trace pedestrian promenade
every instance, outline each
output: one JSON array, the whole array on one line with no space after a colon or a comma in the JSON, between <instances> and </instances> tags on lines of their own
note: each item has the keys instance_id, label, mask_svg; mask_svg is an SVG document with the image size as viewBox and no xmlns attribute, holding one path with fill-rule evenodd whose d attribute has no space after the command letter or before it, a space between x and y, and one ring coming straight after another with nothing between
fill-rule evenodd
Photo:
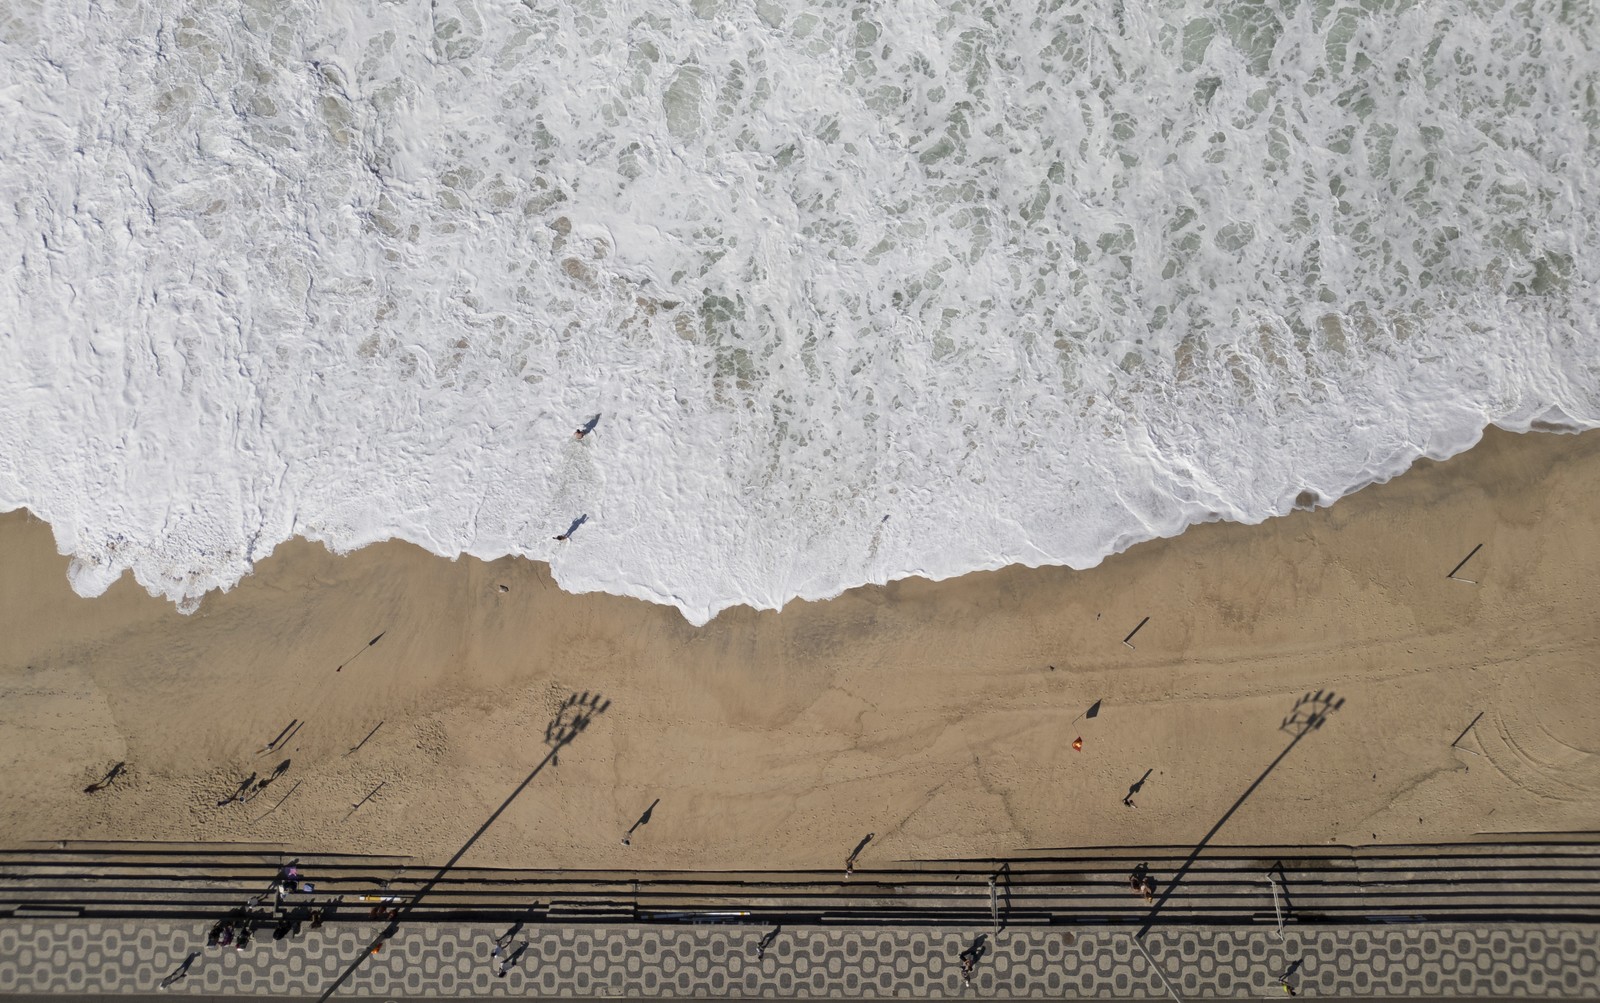
<instances>
[{"instance_id":1,"label":"pedestrian promenade","mask_svg":"<svg viewBox=\"0 0 1600 1003\"><path fill-rule=\"evenodd\" d=\"M1126 928L992 930L785 928L758 959L755 946L766 931L753 927L562 926L526 928L529 949L505 978L496 978L489 952L503 925L428 923L404 926L379 955L367 959L334 998L514 996L651 998L999 998L1171 999L1170 995ZM1600 998L1600 928L1591 926L1449 926L1289 929L1282 937L1266 928L1154 930L1142 944L1174 991L1184 999L1285 996L1278 979L1285 971L1300 996ZM0 994L149 994L205 940L206 923L159 920L0 920ZM346 922L276 942L265 936L244 951L207 949L169 994L318 997L363 952L379 931L379 923ZM985 947L969 989L963 986L957 955L983 934Z\"/></svg>"},{"instance_id":2,"label":"pedestrian promenade","mask_svg":"<svg viewBox=\"0 0 1600 1003\"><path fill-rule=\"evenodd\" d=\"M842 872L573 872L431 867L401 858L287 854L285 847L76 845L0 851L0 994L145 994L171 977L168 993L316 999L338 984L338 998L530 995L554 998L940 998L971 993L996 998L1232 998L1286 994L1434 998L1538 997L1600 1000L1600 845L1553 841L1366 847L1210 847L1203 855L1174 847L1018 851L1004 860L899 861L844 876ZM244 923L255 933L246 949L206 946L208 932ZM961 955L977 958L969 988L962 980ZM1132 888L1133 875L1154 875L1150 894Z\"/></svg>"}]
</instances>

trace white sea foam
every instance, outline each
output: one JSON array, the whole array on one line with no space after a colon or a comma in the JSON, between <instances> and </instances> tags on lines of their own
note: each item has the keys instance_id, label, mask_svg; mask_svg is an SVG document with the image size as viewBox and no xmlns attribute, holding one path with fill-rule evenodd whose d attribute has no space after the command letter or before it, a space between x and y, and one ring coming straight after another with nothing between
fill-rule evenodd
<instances>
[{"instance_id":1,"label":"white sea foam","mask_svg":"<svg viewBox=\"0 0 1600 1003\"><path fill-rule=\"evenodd\" d=\"M1325 500L1475 442L1485 425L1600 425L1597 6L1551 0L1194 0L783 4L766 0L435 0L10 1L0 25L0 509L27 506L52 524L80 594L98 594L128 568L147 589L186 604L236 582L281 541L300 534L343 550L398 536L440 553L549 559L561 585L674 603L696 623L735 603L766 607L914 574L940 577L1013 563L1087 566L1132 543L1214 517L1253 522L1288 510L1304 491ZM598 431L579 443L570 431L597 412ZM570 544L551 538L586 513Z\"/></svg>"}]
</instances>

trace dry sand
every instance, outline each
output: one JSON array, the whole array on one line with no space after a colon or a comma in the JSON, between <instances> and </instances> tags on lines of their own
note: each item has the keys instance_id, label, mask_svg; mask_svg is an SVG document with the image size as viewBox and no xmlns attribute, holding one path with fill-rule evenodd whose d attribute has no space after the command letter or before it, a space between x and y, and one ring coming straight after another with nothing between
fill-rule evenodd
<instances>
[{"instance_id":1,"label":"dry sand","mask_svg":"<svg viewBox=\"0 0 1600 1003\"><path fill-rule=\"evenodd\" d=\"M126 579L94 601L72 595L47 526L19 511L0 519L0 840L125 839L282 842L299 851L395 852L433 863L447 859L545 754L544 726L569 692L601 693L612 704L486 833L465 862L513 866L836 867L865 832L876 832L860 863L1053 847L1195 843L1287 745L1279 724L1303 692L1332 688L1347 702L1273 771L1219 832L1218 843L1357 843L1456 840L1487 833L1600 831L1600 674L1592 582L1600 560L1600 434L1514 436L1492 430L1477 449L1337 502L1253 527L1217 523L1116 556L1095 570L1011 569L943 582L907 581L767 614L733 610L698 630L672 610L612 596L563 594L539 563L446 561L397 542L338 557L303 541L282 547L239 587L186 617ZM288 772L250 804L215 806L243 777L290 759ZM294 718L306 723L280 754L256 754ZM82 789L122 759L130 773L97 795ZM662 801L629 848L618 837L655 797ZM1446 571L1482 542L1463 574L1479 586L1446 580ZM350 805L381 781L387 786L348 820ZM1148 769L1152 771L1130 810L1122 795ZM359 753L345 755L379 720L383 726ZM1483 717L1457 749L1450 743L1481 710ZM1120 639L1148 615L1131 649ZM1074 721L1098 700L1098 717Z\"/></svg>"}]
</instances>

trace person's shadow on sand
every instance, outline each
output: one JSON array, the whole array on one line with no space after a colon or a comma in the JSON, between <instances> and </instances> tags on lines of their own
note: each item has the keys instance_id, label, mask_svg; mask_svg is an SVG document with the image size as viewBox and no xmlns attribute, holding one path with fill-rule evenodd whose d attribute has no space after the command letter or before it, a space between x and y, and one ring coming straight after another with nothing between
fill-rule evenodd
<instances>
[{"instance_id":1,"label":"person's shadow on sand","mask_svg":"<svg viewBox=\"0 0 1600 1003\"><path fill-rule=\"evenodd\" d=\"M108 787L125 772L125 761L121 761L112 766L102 779L91 784L84 788L84 794L94 794Z\"/></svg>"},{"instance_id":2,"label":"person's shadow on sand","mask_svg":"<svg viewBox=\"0 0 1600 1003\"><path fill-rule=\"evenodd\" d=\"M654 809L660 802L660 798L656 798L626 832L621 841L624 846L631 845L631 839L636 830L650 822Z\"/></svg>"},{"instance_id":3,"label":"person's shadow on sand","mask_svg":"<svg viewBox=\"0 0 1600 1003\"><path fill-rule=\"evenodd\" d=\"M1141 791L1144 784L1153 771L1152 769L1147 769L1144 775L1137 781L1130 786L1123 800L1123 804L1129 807L1133 807L1132 798Z\"/></svg>"}]
</instances>

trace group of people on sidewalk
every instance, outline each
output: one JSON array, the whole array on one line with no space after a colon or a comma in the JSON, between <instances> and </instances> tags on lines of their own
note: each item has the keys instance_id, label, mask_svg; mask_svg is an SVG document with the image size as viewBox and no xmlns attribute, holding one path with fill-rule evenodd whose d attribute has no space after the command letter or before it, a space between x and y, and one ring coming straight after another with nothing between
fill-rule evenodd
<instances>
[{"instance_id":1,"label":"group of people on sidewalk","mask_svg":"<svg viewBox=\"0 0 1600 1003\"><path fill-rule=\"evenodd\" d=\"M310 881L302 881L297 859L281 866L266 890L251 897L216 921L206 935L206 948L232 947L240 952L250 946L258 929L272 924L274 941L299 935L306 925L315 930L334 914L343 900L342 896L323 902L310 899L316 888ZM161 981L160 988L164 990L184 979L202 952L196 951L188 956L181 966ZM273 901L270 910L265 904L269 898Z\"/></svg>"},{"instance_id":2,"label":"group of people on sidewalk","mask_svg":"<svg viewBox=\"0 0 1600 1003\"><path fill-rule=\"evenodd\" d=\"M520 944L513 950L511 946L524 925L520 920L504 933L496 938L490 959L500 959L493 971L497 977L504 978L519 963L530 947L530 938L524 936Z\"/></svg>"}]
</instances>

